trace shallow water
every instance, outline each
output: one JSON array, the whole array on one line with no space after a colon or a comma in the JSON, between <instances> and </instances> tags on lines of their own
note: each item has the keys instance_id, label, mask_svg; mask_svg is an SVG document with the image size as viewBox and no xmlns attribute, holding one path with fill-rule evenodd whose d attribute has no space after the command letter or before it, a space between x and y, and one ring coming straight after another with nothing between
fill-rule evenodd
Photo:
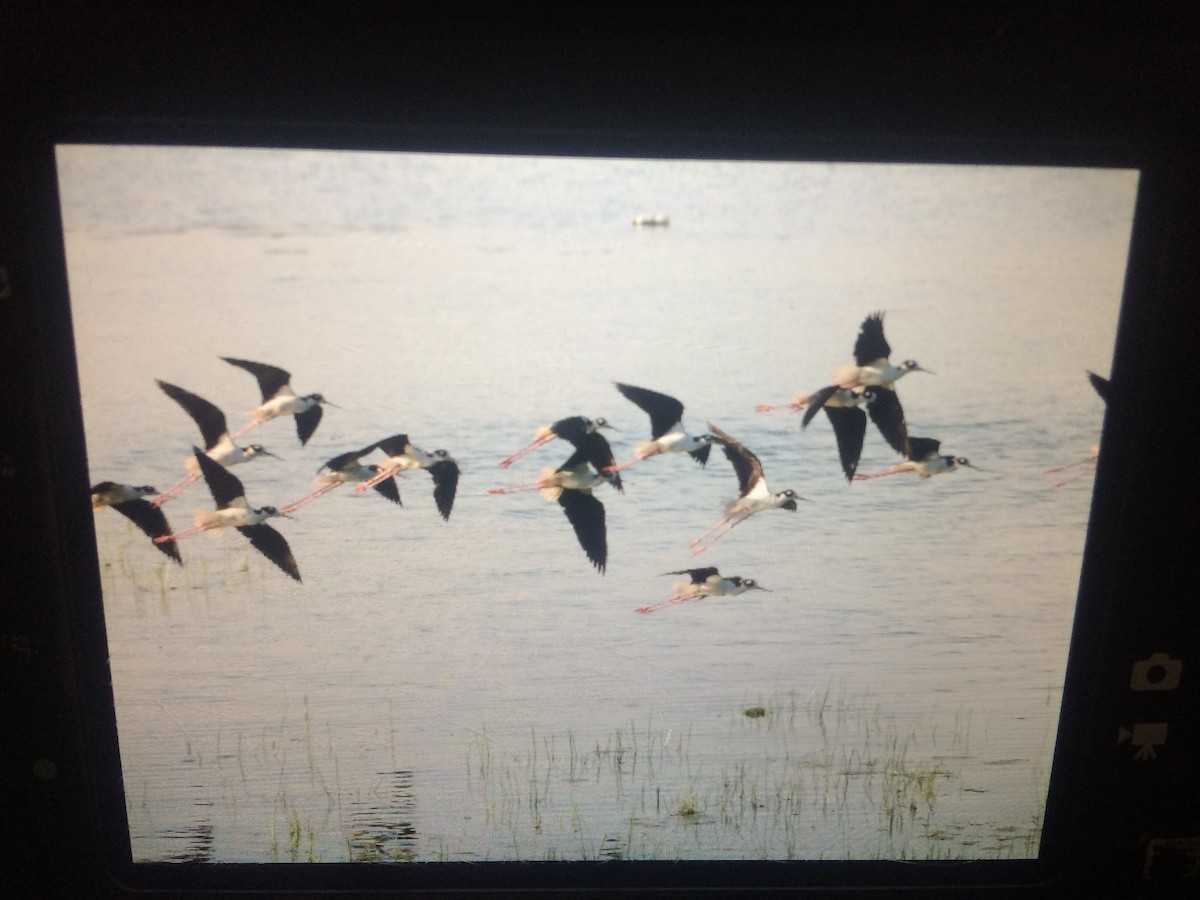
<instances>
[{"instance_id":1,"label":"shallow water","mask_svg":"<svg viewBox=\"0 0 1200 900\"><path fill-rule=\"evenodd\" d=\"M113 512L95 517L134 858L231 861L567 858L969 858L1036 854L1090 495L1091 474L1057 491L1043 469L1081 458L1098 438L1104 408L1082 375L1110 362L1136 179L1120 172L472 158L232 151L66 148L59 157L91 479L170 485L199 432L152 379L174 382L217 403L236 428L259 400L253 379L219 355L284 365L299 393L320 391L335 403L306 448L285 420L246 435L282 456L236 467L251 503L281 505L305 495L322 461L396 432L452 453L464 471L451 521L438 517L424 472L402 479L403 510L344 486L279 522L305 578L295 585L236 534L186 539L178 569ZM604 489L610 561L604 577L591 569L560 510L534 493L492 497L488 488L531 479L569 454L556 441L503 471L494 466L547 422L571 414L607 417L619 459L647 436L647 417L612 388L615 379L679 395L690 429L714 422L758 453L772 488L793 487L811 502L754 517L695 559L686 547L737 493L730 465L716 452L705 469L679 457L651 459L625 472L625 495ZM883 308L895 359L914 358L935 372L899 382L910 429L980 466L927 480L901 475L847 486L823 416L801 435L796 414L754 410L821 386L849 355L863 315ZM671 596L671 571L702 564L756 579L770 590L636 614L636 607ZM163 508L178 529L210 498L198 484ZM859 471L882 471L898 460L872 430ZM631 228L636 213L669 213L669 228Z\"/></svg>"}]
</instances>

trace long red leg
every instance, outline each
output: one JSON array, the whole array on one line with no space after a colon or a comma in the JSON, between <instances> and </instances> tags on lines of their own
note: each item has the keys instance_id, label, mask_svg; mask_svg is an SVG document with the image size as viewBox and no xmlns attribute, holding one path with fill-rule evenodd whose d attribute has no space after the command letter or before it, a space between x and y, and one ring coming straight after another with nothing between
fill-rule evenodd
<instances>
[{"instance_id":1,"label":"long red leg","mask_svg":"<svg viewBox=\"0 0 1200 900\"><path fill-rule=\"evenodd\" d=\"M344 482L332 482L321 486L303 498L280 508L281 513L288 514L312 502L342 484Z\"/></svg>"},{"instance_id":2,"label":"long red leg","mask_svg":"<svg viewBox=\"0 0 1200 900\"><path fill-rule=\"evenodd\" d=\"M400 466L395 466L391 467L383 468L370 478L355 487L354 493L361 493L400 471Z\"/></svg>"},{"instance_id":3,"label":"long red leg","mask_svg":"<svg viewBox=\"0 0 1200 900\"><path fill-rule=\"evenodd\" d=\"M188 486L200 479L201 475L197 473L185 476L165 491L159 494L148 502L153 506L160 506L168 500L177 496Z\"/></svg>"},{"instance_id":4,"label":"long red leg","mask_svg":"<svg viewBox=\"0 0 1200 900\"><path fill-rule=\"evenodd\" d=\"M637 608L635 612L642 613L648 613L665 607L690 600L698 599L703 594L680 594L669 599L658 603Z\"/></svg>"},{"instance_id":5,"label":"long red leg","mask_svg":"<svg viewBox=\"0 0 1200 900\"><path fill-rule=\"evenodd\" d=\"M500 461L497 465L501 468L508 468L512 463L545 444L554 439L555 435L550 435L545 437L537 439L507 458Z\"/></svg>"},{"instance_id":6,"label":"long red leg","mask_svg":"<svg viewBox=\"0 0 1200 900\"><path fill-rule=\"evenodd\" d=\"M268 419L256 417L250 422L234 433L230 434L230 439L234 441L255 428L260 427Z\"/></svg>"}]
</instances>

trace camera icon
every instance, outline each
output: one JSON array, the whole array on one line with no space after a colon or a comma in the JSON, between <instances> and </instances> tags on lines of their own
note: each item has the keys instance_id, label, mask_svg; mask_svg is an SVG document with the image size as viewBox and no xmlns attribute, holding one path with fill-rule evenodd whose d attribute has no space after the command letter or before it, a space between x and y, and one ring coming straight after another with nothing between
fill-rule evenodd
<instances>
[{"instance_id":1,"label":"camera icon","mask_svg":"<svg viewBox=\"0 0 1200 900\"><path fill-rule=\"evenodd\" d=\"M1183 664L1181 660L1172 658L1167 653L1154 653L1145 659L1136 661L1132 666L1130 684L1130 690L1139 691L1172 690L1179 686Z\"/></svg>"}]
</instances>

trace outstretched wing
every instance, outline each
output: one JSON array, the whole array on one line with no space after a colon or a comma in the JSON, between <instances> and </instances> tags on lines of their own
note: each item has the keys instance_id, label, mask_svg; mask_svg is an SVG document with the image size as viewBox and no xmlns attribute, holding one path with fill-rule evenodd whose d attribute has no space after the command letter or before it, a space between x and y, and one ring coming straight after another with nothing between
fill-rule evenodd
<instances>
[{"instance_id":1,"label":"outstretched wing","mask_svg":"<svg viewBox=\"0 0 1200 900\"><path fill-rule=\"evenodd\" d=\"M847 479L852 481L860 459L866 431L866 414L858 407L827 407L825 412L833 428L837 444L841 466Z\"/></svg>"},{"instance_id":2,"label":"outstretched wing","mask_svg":"<svg viewBox=\"0 0 1200 900\"><path fill-rule=\"evenodd\" d=\"M591 562L602 575L605 571L607 554L605 510L603 504L589 492L568 489L564 489L559 496L558 501L572 525L580 545Z\"/></svg>"},{"instance_id":3,"label":"outstretched wing","mask_svg":"<svg viewBox=\"0 0 1200 900\"><path fill-rule=\"evenodd\" d=\"M867 316L861 325L854 347L854 355L857 365L862 366L869 365L877 360L889 357L891 353L891 348L884 336L883 325L883 312L876 312Z\"/></svg>"},{"instance_id":4,"label":"outstretched wing","mask_svg":"<svg viewBox=\"0 0 1200 900\"><path fill-rule=\"evenodd\" d=\"M811 394L808 398L804 415L801 422L801 429L805 428L816 415L819 410L824 407L827 402L840 388L836 385L830 385L819 390Z\"/></svg>"},{"instance_id":5,"label":"outstretched wing","mask_svg":"<svg viewBox=\"0 0 1200 900\"><path fill-rule=\"evenodd\" d=\"M1109 380L1092 372L1088 372L1088 378L1094 389L1097 393L1106 403L1110 400L1111 394L1111 385Z\"/></svg>"},{"instance_id":6,"label":"outstretched wing","mask_svg":"<svg viewBox=\"0 0 1200 900\"><path fill-rule=\"evenodd\" d=\"M227 507L236 499L244 496L244 489L239 479L219 463L209 458L197 448L193 446L193 452L212 495L217 509L222 509Z\"/></svg>"},{"instance_id":7,"label":"outstretched wing","mask_svg":"<svg viewBox=\"0 0 1200 900\"><path fill-rule=\"evenodd\" d=\"M291 377L289 372L274 366L235 358L221 357L224 361L250 372L258 381L262 397L264 403L274 397L284 388L288 386Z\"/></svg>"},{"instance_id":8,"label":"outstretched wing","mask_svg":"<svg viewBox=\"0 0 1200 900\"><path fill-rule=\"evenodd\" d=\"M657 439L668 433L675 426L681 423L684 408L682 403L673 397L643 388L616 382L617 389L628 399L633 402L650 416L652 438Z\"/></svg>"},{"instance_id":9,"label":"outstretched wing","mask_svg":"<svg viewBox=\"0 0 1200 900\"><path fill-rule=\"evenodd\" d=\"M460 473L457 463L452 460L442 460L427 467L435 483L434 496L436 505L444 520L448 521L455 499Z\"/></svg>"},{"instance_id":10,"label":"outstretched wing","mask_svg":"<svg viewBox=\"0 0 1200 900\"><path fill-rule=\"evenodd\" d=\"M892 449L907 458L910 451L907 429L904 413L895 389L872 387L865 388L869 395L868 412L871 419Z\"/></svg>"},{"instance_id":11,"label":"outstretched wing","mask_svg":"<svg viewBox=\"0 0 1200 900\"><path fill-rule=\"evenodd\" d=\"M298 436L302 445L305 445L316 429L323 415L323 409L319 402L303 412L294 415Z\"/></svg>"},{"instance_id":12,"label":"outstretched wing","mask_svg":"<svg viewBox=\"0 0 1200 900\"><path fill-rule=\"evenodd\" d=\"M205 399L172 384L157 379L156 382L161 390L180 405L196 423L204 440L206 449L210 449L218 443L227 431L226 417L220 409Z\"/></svg>"},{"instance_id":13,"label":"outstretched wing","mask_svg":"<svg viewBox=\"0 0 1200 900\"><path fill-rule=\"evenodd\" d=\"M759 479L763 478L761 465L756 455L720 429L709 423L709 430L717 439L721 443L723 451L732 464L739 481L740 491L744 495Z\"/></svg>"},{"instance_id":14,"label":"outstretched wing","mask_svg":"<svg viewBox=\"0 0 1200 900\"><path fill-rule=\"evenodd\" d=\"M267 524L261 523L256 525L246 526L238 526L237 530L247 537L252 545L292 578L299 582L301 579L297 564L288 544L282 534Z\"/></svg>"},{"instance_id":15,"label":"outstretched wing","mask_svg":"<svg viewBox=\"0 0 1200 900\"><path fill-rule=\"evenodd\" d=\"M144 499L136 499L128 501L111 504L112 508L130 520L144 533L152 539L171 534L171 529L161 508L154 506ZM171 540L153 544L177 563L183 564L175 541Z\"/></svg>"}]
</instances>

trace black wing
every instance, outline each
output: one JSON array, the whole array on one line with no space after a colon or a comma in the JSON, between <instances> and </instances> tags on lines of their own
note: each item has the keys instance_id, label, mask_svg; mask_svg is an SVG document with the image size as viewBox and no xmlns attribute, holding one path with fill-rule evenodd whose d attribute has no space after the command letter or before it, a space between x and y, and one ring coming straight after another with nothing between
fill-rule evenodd
<instances>
[{"instance_id":1,"label":"black wing","mask_svg":"<svg viewBox=\"0 0 1200 900\"><path fill-rule=\"evenodd\" d=\"M460 472L458 465L452 460L442 460L428 467L435 484L434 496L436 505L444 520L448 520L454 503Z\"/></svg>"},{"instance_id":2,"label":"black wing","mask_svg":"<svg viewBox=\"0 0 1200 900\"><path fill-rule=\"evenodd\" d=\"M316 429L323 415L323 408L318 402L304 412L294 414L298 436L302 445L305 445Z\"/></svg>"},{"instance_id":3,"label":"black wing","mask_svg":"<svg viewBox=\"0 0 1200 900\"><path fill-rule=\"evenodd\" d=\"M711 449L712 444L707 444L696 450L692 451L688 451L690 456L698 463L702 466L706 465Z\"/></svg>"},{"instance_id":4,"label":"black wing","mask_svg":"<svg viewBox=\"0 0 1200 900\"><path fill-rule=\"evenodd\" d=\"M594 432L583 437L576 443L576 450L557 471L563 471L575 468L585 463L590 464L598 473L607 468L616 466L616 461L608 441L599 432ZM614 472L611 483L618 491L623 493L623 487L619 474Z\"/></svg>"},{"instance_id":5,"label":"black wing","mask_svg":"<svg viewBox=\"0 0 1200 900\"><path fill-rule=\"evenodd\" d=\"M134 500L111 504L112 508L130 520L151 539L171 534L171 529L162 510L143 499ZM178 563L183 564L175 540L154 543L157 548Z\"/></svg>"},{"instance_id":6,"label":"black wing","mask_svg":"<svg viewBox=\"0 0 1200 900\"><path fill-rule=\"evenodd\" d=\"M263 402L268 401L290 382L291 374L280 368L269 365L235 358L221 357L224 361L250 372L258 381L260 388Z\"/></svg>"},{"instance_id":7,"label":"black wing","mask_svg":"<svg viewBox=\"0 0 1200 900\"><path fill-rule=\"evenodd\" d=\"M825 412L833 428L837 444L841 465L847 480L852 481L859 462L865 437L866 425L866 415L861 408L825 407Z\"/></svg>"},{"instance_id":8,"label":"black wing","mask_svg":"<svg viewBox=\"0 0 1200 900\"><path fill-rule=\"evenodd\" d=\"M686 570L675 571L664 573L664 575L676 575L683 574L689 576L693 584L704 584L708 578L714 575L719 575L719 570L715 567L705 567Z\"/></svg>"},{"instance_id":9,"label":"black wing","mask_svg":"<svg viewBox=\"0 0 1200 900\"><path fill-rule=\"evenodd\" d=\"M920 461L937 454L940 447L940 441L934 439L918 437L909 437L909 444L910 449L908 459L915 461Z\"/></svg>"},{"instance_id":10,"label":"black wing","mask_svg":"<svg viewBox=\"0 0 1200 900\"><path fill-rule=\"evenodd\" d=\"M763 477L760 463L756 455L724 432L710 423L709 430L719 441L726 456L731 462L738 477L741 493L745 494L758 479Z\"/></svg>"},{"instance_id":11,"label":"black wing","mask_svg":"<svg viewBox=\"0 0 1200 900\"><path fill-rule=\"evenodd\" d=\"M650 416L652 438L656 439L667 433L677 424L681 423L684 406L679 400L664 394L642 388L616 382L617 389L628 399L633 402Z\"/></svg>"},{"instance_id":12,"label":"black wing","mask_svg":"<svg viewBox=\"0 0 1200 900\"><path fill-rule=\"evenodd\" d=\"M247 537L252 545L292 578L299 582L301 578L296 561L283 535L267 524L261 523L253 526L238 526L237 530Z\"/></svg>"},{"instance_id":13,"label":"black wing","mask_svg":"<svg viewBox=\"0 0 1200 900\"><path fill-rule=\"evenodd\" d=\"M244 489L240 480L219 463L209 458L197 448L193 447L195 456L218 509L222 509L229 506L233 500L244 496Z\"/></svg>"},{"instance_id":14,"label":"black wing","mask_svg":"<svg viewBox=\"0 0 1200 900\"><path fill-rule=\"evenodd\" d=\"M884 336L883 325L883 312L877 312L868 315L861 325L854 347L854 355L857 365L861 366L868 365L876 360L890 357L891 349Z\"/></svg>"},{"instance_id":15,"label":"black wing","mask_svg":"<svg viewBox=\"0 0 1200 900\"><path fill-rule=\"evenodd\" d=\"M374 490L395 504L402 506L402 504L396 481L394 477L388 477L374 485ZM435 500L437 495L436 486L435 488Z\"/></svg>"},{"instance_id":16,"label":"black wing","mask_svg":"<svg viewBox=\"0 0 1200 900\"><path fill-rule=\"evenodd\" d=\"M414 448L406 434L397 434L379 441L373 446L380 449L389 456L398 456L402 455L407 451Z\"/></svg>"},{"instance_id":17,"label":"black wing","mask_svg":"<svg viewBox=\"0 0 1200 900\"><path fill-rule=\"evenodd\" d=\"M220 409L210 402L177 386L158 380L158 386L182 407L196 423L199 428L207 450L215 446L227 431L226 417Z\"/></svg>"},{"instance_id":18,"label":"black wing","mask_svg":"<svg viewBox=\"0 0 1200 900\"><path fill-rule=\"evenodd\" d=\"M836 385L832 385L820 389L809 396L804 415L801 422L801 428L805 428L815 416L820 409L824 407L827 402L840 388Z\"/></svg>"},{"instance_id":19,"label":"black wing","mask_svg":"<svg viewBox=\"0 0 1200 900\"><path fill-rule=\"evenodd\" d=\"M1097 394L1107 403L1110 399L1111 395L1111 385L1109 380L1091 372L1087 372L1089 380Z\"/></svg>"},{"instance_id":20,"label":"black wing","mask_svg":"<svg viewBox=\"0 0 1200 900\"><path fill-rule=\"evenodd\" d=\"M871 419L892 449L907 458L910 451L907 429L904 413L897 395L894 389L867 387L865 390L869 396L868 411Z\"/></svg>"},{"instance_id":21,"label":"black wing","mask_svg":"<svg viewBox=\"0 0 1200 900\"><path fill-rule=\"evenodd\" d=\"M377 444L374 443L362 449L341 454L329 460L317 469L318 473L325 468L331 471L338 471L361 458L376 448Z\"/></svg>"},{"instance_id":22,"label":"black wing","mask_svg":"<svg viewBox=\"0 0 1200 900\"><path fill-rule=\"evenodd\" d=\"M605 511L603 504L589 492L568 489L564 489L559 496L558 501L572 525L580 545L591 562L602 575L605 571L607 553Z\"/></svg>"},{"instance_id":23,"label":"black wing","mask_svg":"<svg viewBox=\"0 0 1200 900\"><path fill-rule=\"evenodd\" d=\"M550 431L557 437L567 441L576 446L588 435L589 420L582 416L572 416L557 421L549 426Z\"/></svg>"}]
</instances>

